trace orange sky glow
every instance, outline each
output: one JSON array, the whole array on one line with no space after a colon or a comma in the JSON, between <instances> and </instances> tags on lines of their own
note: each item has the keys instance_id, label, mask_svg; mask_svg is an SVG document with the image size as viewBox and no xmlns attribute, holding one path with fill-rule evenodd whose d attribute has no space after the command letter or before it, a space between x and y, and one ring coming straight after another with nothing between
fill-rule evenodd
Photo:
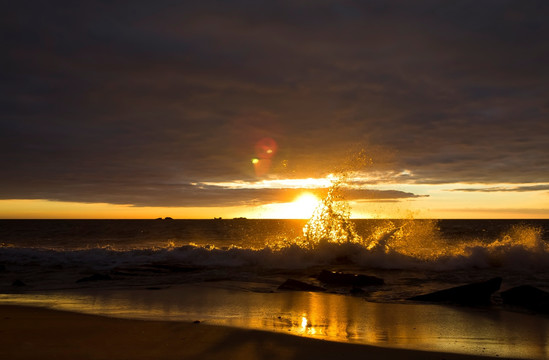
<instances>
[{"instance_id":1,"label":"orange sky glow","mask_svg":"<svg viewBox=\"0 0 549 360\"><path fill-rule=\"evenodd\" d=\"M215 185L225 187L247 187L301 189L293 198L269 203L247 204L231 206L204 206L188 207L136 206L129 204L89 203L43 200L22 200L18 199L0 200L0 218L9 219L149 219L168 216L179 219L206 219L216 217L230 218L237 217L257 218L308 219L320 201L321 195L315 194L315 190L328 188L332 175L325 178L311 179L281 179L270 181L263 180L254 184L234 183L220 183ZM477 218L538 219L549 218L549 210L547 206L549 195L546 191L534 191L526 192L512 191L515 185L507 184L498 185L499 191L466 191L467 187L477 189L483 185L469 184L421 185L411 184L392 184L383 186L378 184L369 187L381 191L385 188L409 191L423 196L417 198L398 200L376 200L348 199L352 218L461 218L468 219ZM454 191L457 187L463 191Z\"/></svg>"}]
</instances>

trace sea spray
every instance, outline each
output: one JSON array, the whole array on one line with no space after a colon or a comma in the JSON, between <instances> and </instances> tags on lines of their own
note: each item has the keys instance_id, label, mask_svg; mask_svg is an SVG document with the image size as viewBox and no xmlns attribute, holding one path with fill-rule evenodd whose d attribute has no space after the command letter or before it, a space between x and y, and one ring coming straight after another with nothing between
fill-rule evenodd
<instances>
[{"instance_id":1,"label":"sea spray","mask_svg":"<svg viewBox=\"0 0 549 360\"><path fill-rule=\"evenodd\" d=\"M303 238L299 243L307 248L312 249L322 242L329 242L341 244L346 243L361 243L362 239L357 233L354 225L350 219L350 208L347 202L345 202L340 192L341 180L337 179L333 184L323 199L314 211L311 217L303 229Z\"/></svg>"},{"instance_id":2,"label":"sea spray","mask_svg":"<svg viewBox=\"0 0 549 360\"><path fill-rule=\"evenodd\" d=\"M512 226L509 230L503 232L498 238L489 240L478 240L461 243L459 247L455 252L463 255L464 257L477 260L480 266L485 267L502 267L520 269L542 269L547 268L549 261L549 244L542 239L542 234L543 230L541 227L522 224L517 224Z\"/></svg>"},{"instance_id":3,"label":"sea spray","mask_svg":"<svg viewBox=\"0 0 549 360\"><path fill-rule=\"evenodd\" d=\"M297 240L300 246L312 249L322 243L351 244L363 244L363 238L357 234L355 225L351 220L351 209L349 203L345 200L344 193L344 189L350 176L356 171L372 164L372 160L363 149L348 157L334 173L330 175L332 183L326 194L322 199L314 211L311 217L303 229L303 237Z\"/></svg>"},{"instance_id":4,"label":"sea spray","mask_svg":"<svg viewBox=\"0 0 549 360\"><path fill-rule=\"evenodd\" d=\"M417 221L410 215L408 219L396 220L387 220L381 223L367 236L358 235L355 224L351 220L351 208L344 195L345 190L348 186L348 181L356 171L372 164L372 160L363 150L348 159L335 173L331 175L332 183L325 196L314 211L311 217L303 229L303 237L295 240L299 245L309 249L313 249L322 243L351 244L358 244L370 252L396 253L424 260L432 260L444 254L446 249L439 234L436 220Z\"/></svg>"},{"instance_id":5,"label":"sea spray","mask_svg":"<svg viewBox=\"0 0 549 360\"><path fill-rule=\"evenodd\" d=\"M398 253L424 260L432 260L442 255L447 249L445 242L442 240L438 225L438 221L429 219L411 219L391 220L387 220L377 226L365 242L369 251L382 251L388 253Z\"/></svg>"}]
</instances>

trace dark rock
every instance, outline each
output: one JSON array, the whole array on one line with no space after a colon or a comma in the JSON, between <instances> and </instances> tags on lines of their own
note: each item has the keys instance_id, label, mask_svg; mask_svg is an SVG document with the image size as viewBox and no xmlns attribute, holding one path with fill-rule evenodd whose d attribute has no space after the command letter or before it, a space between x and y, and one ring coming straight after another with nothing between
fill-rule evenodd
<instances>
[{"instance_id":1,"label":"dark rock","mask_svg":"<svg viewBox=\"0 0 549 360\"><path fill-rule=\"evenodd\" d=\"M317 286L296 280L292 279L287 279L287 280L277 288L280 290L305 291L325 291L325 289Z\"/></svg>"},{"instance_id":2,"label":"dark rock","mask_svg":"<svg viewBox=\"0 0 549 360\"><path fill-rule=\"evenodd\" d=\"M317 277L318 280L326 284L340 286L364 286L383 285L385 280L374 276L360 275L338 272L334 272L326 270L322 270L320 274Z\"/></svg>"},{"instance_id":3,"label":"dark rock","mask_svg":"<svg viewBox=\"0 0 549 360\"><path fill-rule=\"evenodd\" d=\"M503 304L508 305L521 307L525 309L531 310L536 312L549 313L549 292L544 291L535 287L528 285L521 285L502 292L501 293L501 297L503 301Z\"/></svg>"},{"instance_id":4,"label":"dark rock","mask_svg":"<svg viewBox=\"0 0 549 360\"><path fill-rule=\"evenodd\" d=\"M466 305L483 305L490 304L491 300L491 295L499 289L503 278L497 277L486 281L464 285L427 294L416 296L408 299L408 300L419 301L452 303Z\"/></svg>"},{"instance_id":5,"label":"dark rock","mask_svg":"<svg viewBox=\"0 0 549 360\"><path fill-rule=\"evenodd\" d=\"M97 273L87 277L85 277L77 280L76 283L85 282L101 281L108 280L112 280L112 279L109 275L103 274L97 274Z\"/></svg>"},{"instance_id":6,"label":"dark rock","mask_svg":"<svg viewBox=\"0 0 549 360\"><path fill-rule=\"evenodd\" d=\"M27 285L22 281L18 279L16 279L11 285L15 287L22 287Z\"/></svg>"},{"instance_id":7,"label":"dark rock","mask_svg":"<svg viewBox=\"0 0 549 360\"><path fill-rule=\"evenodd\" d=\"M202 322L200 320L197 320L193 321L193 324L199 324Z\"/></svg>"}]
</instances>

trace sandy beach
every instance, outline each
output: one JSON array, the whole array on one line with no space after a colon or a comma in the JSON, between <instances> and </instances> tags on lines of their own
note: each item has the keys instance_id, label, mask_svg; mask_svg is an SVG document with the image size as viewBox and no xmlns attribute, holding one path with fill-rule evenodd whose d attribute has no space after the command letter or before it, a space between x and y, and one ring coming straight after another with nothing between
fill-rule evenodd
<instances>
[{"instance_id":1,"label":"sandy beach","mask_svg":"<svg viewBox=\"0 0 549 360\"><path fill-rule=\"evenodd\" d=\"M456 359L495 359L488 357L472 356L435 352L426 352L333 342L260 331L182 322L129 320L29 307L2 305L0 309L0 358L5 359L154 359L330 359L357 358L382 359Z\"/></svg>"}]
</instances>

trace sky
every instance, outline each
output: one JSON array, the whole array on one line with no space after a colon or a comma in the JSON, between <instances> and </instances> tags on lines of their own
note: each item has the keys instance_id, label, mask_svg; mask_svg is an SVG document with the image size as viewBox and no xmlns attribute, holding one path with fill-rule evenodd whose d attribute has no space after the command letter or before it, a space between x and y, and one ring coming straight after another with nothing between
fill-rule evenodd
<instances>
[{"instance_id":1,"label":"sky","mask_svg":"<svg viewBox=\"0 0 549 360\"><path fill-rule=\"evenodd\" d=\"M314 202L342 173L347 177L343 192L355 217L502 218L549 218L549 2L532 0L416 1L251 1L53 1L7 1L0 16L3 51L0 73L0 218L152 218L168 216L176 218L246 217L265 218L308 217Z\"/></svg>"}]
</instances>

